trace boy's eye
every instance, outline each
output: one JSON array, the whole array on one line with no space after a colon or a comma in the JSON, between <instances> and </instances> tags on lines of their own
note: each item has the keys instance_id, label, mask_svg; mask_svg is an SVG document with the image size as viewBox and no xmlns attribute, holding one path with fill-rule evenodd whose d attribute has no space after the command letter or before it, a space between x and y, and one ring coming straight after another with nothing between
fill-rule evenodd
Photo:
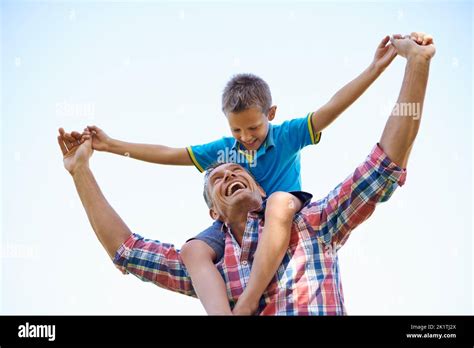
<instances>
[{"instance_id":1,"label":"boy's eye","mask_svg":"<svg viewBox=\"0 0 474 348\"><path fill-rule=\"evenodd\" d=\"M240 129L233 129L232 131L235 133L240 132Z\"/></svg>"},{"instance_id":2,"label":"boy's eye","mask_svg":"<svg viewBox=\"0 0 474 348\"><path fill-rule=\"evenodd\" d=\"M250 127L249 130L255 130L258 128L256 127Z\"/></svg>"}]
</instances>

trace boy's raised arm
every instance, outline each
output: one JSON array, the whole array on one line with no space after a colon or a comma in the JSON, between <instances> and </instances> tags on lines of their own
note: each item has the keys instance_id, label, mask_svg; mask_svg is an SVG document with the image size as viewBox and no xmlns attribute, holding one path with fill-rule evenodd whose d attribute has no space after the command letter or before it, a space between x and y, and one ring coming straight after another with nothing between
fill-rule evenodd
<instances>
[{"instance_id":1,"label":"boy's raised arm","mask_svg":"<svg viewBox=\"0 0 474 348\"><path fill-rule=\"evenodd\" d=\"M131 143L111 138L103 130L96 126L89 126L84 130L88 130L93 134L92 143L93 149L100 151L104 151L129 157L136 159L153 163L171 165L193 165L193 163L186 149L187 148L174 148L162 145ZM78 133L72 134L77 136Z\"/></svg>"},{"instance_id":2,"label":"boy's raised arm","mask_svg":"<svg viewBox=\"0 0 474 348\"><path fill-rule=\"evenodd\" d=\"M136 159L153 163L171 165L193 165L186 148L174 148L161 145L131 143L118 140L113 140L108 152L127 156Z\"/></svg>"},{"instance_id":3,"label":"boy's raised arm","mask_svg":"<svg viewBox=\"0 0 474 348\"><path fill-rule=\"evenodd\" d=\"M369 66L357 77L343 87L331 98L329 102L324 105L313 114L311 120L313 129L315 134L319 133L330 124L348 107L362 95L365 91L379 76L392 61L396 57L397 53L393 46L389 42L389 36L385 36L378 46L373 60Z\"/></svg>"}]
</instances>

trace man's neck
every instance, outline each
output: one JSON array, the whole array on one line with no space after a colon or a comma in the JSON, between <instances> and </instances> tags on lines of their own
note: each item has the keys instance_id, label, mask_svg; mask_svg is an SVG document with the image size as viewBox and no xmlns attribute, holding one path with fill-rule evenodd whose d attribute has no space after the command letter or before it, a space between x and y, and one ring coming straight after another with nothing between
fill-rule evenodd
<instances>
[{"instance_id":1,"label":"man's neck","mask_svg":"<svg viewBox=\"0 0 474 348\"><path fill-rule=\"evenodd\" d=\"M262 199L253 199L240 202L240 204L236 204L231 207L230 211L228 211L228 216L223 219L223 220L230 229L239 244L241 244L242 240L245 230L247 222L249 212L258 211L262 209Z\"/></svg>"},{"instance_id":2,"label":"man's neck","mask_svg":"<svg viewBox=\"0 0 474 348\"><path fill-rule=\"evenodd\" d=\"M240 245L241 245L246 226L248 214L247 212L243 212L238 215L239 216L234 216L234 218L226 223L227 225L230 229L239 244Z\"/></svg>"}]
</instances>

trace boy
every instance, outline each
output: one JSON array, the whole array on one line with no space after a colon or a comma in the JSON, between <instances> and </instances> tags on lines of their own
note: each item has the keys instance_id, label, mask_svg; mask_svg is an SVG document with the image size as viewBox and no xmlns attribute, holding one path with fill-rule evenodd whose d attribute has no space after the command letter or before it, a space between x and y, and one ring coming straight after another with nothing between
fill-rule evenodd
<instances>
[{"instance_id":1,"label":"boy","mask_svg":"<svg viewBox=\"0 0 474 348\"><path fill-rule=\"evenodd\" d=\"M195 165L200 172L219 161L228 161L230 157L249 169L266 192L268 197L265 213L265 228L259 241L248 283L233 309L229 307L224 282L214 265L224 254L223 234L220 230L222 223L218 222L187 242L181 249L181 255L192 280L197 294L208 314L252 314L256 309L262 293L270 282L283 258L290 240L290 227L294 216L306 202L306 196L300 192L288 192L301 190L300 163L300 150L305 146L319 143L322 130L332 122L368 88L396 56L396 51L388 42L390 37L386 36L378 46L373 61L368 68L334 95L329 102L314 113L309 113L306 117L287 121L277 127L268 123L275 118L276 106L272 104L270 90L265 82L257 76L246 74L237 75L229 81L223 93L222 109L228 121L233 137L224 138L207 144L185 148L172 148L160 145L134 144L112 139L97 126L88 126L81 136L93 134L92 146L96 150L115 153L154 163L178 165ZM205 189L204 195L213 219L218 215L210 203ZM237 191L242 184L229 185L229 194ZM212 180L232 180L232 173L221 177ZM78 132L70 135L76 140L82 138Z\"/></svg>"}]
</instances>

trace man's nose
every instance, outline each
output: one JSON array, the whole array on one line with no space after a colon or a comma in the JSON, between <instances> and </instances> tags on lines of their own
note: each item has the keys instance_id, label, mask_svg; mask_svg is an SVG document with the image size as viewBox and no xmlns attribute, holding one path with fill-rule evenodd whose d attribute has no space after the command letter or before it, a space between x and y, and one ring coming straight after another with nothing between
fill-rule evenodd
<instances>
[{"instance_id":1,"label":"man's nose","mask_svg":"<svg viewBox=\"0 0 474 348\"><path fill-rule=\"evenodd\" d=\"M226 171L225 169L224 176L224 180L225 182L228 178L232 178L234 176L236 175L232 172L233 171L227 169Z\"/></svg>"}]
</instances>

